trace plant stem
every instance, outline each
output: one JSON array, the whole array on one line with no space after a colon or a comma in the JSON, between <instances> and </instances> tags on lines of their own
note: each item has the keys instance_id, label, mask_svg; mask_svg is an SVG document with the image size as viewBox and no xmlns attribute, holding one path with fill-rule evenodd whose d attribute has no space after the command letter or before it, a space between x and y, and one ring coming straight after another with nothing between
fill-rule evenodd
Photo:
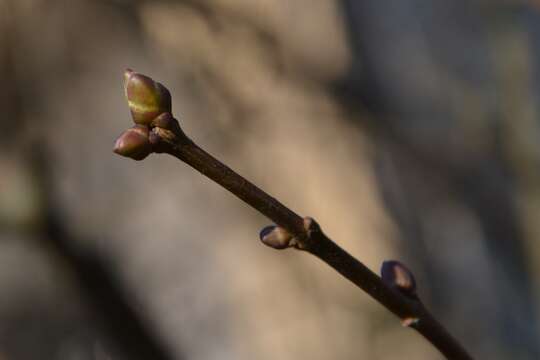
<instances>
[{"instance_id":1,"label":"plant stem","mask_svg":"<svg viewBox=\"0 0 540 360\"><path fill-rule=\"evenodd\" d=\"M373 298L401 319L403 324L415 329L443 354L449 359L462 360L473 359L466 351L427 310L419 300L408 297L385 284L378 276L336 244L323 233L317 225L308 229L304 219L277 200L238 174L198 146L181 131L174 131L173 137L170 131L154 127L153 132L162 137L158 152L164 152L176 157L219 184L293 235L296 242L296 248L311 253L326 263L367 293Z\"/></svg>"}]
</instances>

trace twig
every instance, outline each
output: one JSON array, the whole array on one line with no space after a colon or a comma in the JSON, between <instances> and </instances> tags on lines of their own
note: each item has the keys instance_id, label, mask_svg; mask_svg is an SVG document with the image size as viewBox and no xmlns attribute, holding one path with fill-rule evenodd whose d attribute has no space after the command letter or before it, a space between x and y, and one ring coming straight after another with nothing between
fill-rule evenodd
<instances>
[{"instance_id":1,"label":"twig","mask_svg":"<svg viewBox=\"0 0 540 360\"><path fill-rule=\"evenodd\" d=\"M125 75L126 83L126 92L134 120L139 125L127 131L116 141L115 152L140 161L152 152L167 153L181 160L225 188L274 222L280 227L265 228L261 233L261 238L264 243L277 249L291 247L311 253L326 263L367 293L401 319L403 325L414 328L449 359L473 359L466 351L426 309L418 298L404 290L402 282L391 276L386 276L382 279L336 244L323 233L317 223L312 218L303 218L203 150L184 134L177 121L172 117L168 92L162 85L143 75L128 70ZM397 274L408 277L414 283L412 274L399 268ZM133 131L142 136L133 136Z\"/></svg>"}]
</instances>

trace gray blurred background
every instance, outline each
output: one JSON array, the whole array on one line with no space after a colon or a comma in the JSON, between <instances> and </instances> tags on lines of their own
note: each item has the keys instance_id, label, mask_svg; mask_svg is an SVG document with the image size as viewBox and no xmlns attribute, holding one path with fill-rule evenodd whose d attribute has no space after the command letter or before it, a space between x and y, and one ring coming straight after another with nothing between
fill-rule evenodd
<instances>
[{"instance_id":1,"label":"gray blurred background","mask_svg":"<svg viewBox=\"0 0 540 360\"><path fill-rule=\"evenodd\" d=\"M420 295L431 310L478 359L539 359L540 351L538 320L540 280L540 225L536 217L540 209L540 5L537 1L329 0L193 0L189 1L65 0L0 0L0 359L108 360L117 359L71 268L47 246L46 224L50 211L59 214L60 224L80 250L96 252L111 268L135 309L175 359L441 359L441 355L416 333L400 326L398 319L317 259L294 250L279 252L260 245L257 232L269 221L171 156L153 155L140 163L112 154L113 140L131 124L122 86L122 73L127 66L165 83L173 95L173 110L185 131L201 146L301 214L315 217L328 235L377 273L383 259L400 259L416 274Z\"/></svg>"}]
</instances>

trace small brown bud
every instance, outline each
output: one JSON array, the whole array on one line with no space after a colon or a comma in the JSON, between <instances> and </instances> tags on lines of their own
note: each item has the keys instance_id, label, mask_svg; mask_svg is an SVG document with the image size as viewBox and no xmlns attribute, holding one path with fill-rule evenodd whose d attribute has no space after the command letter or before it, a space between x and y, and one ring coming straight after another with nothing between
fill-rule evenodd
<instances>
[{"instance_id":1,"label":"small brown bud","mask_svg":"<svg viewBox=\"0 0 540 360\"><path fill-rule=\"evenodd\" d=\"M164 112L152 120L151 125L151 126L156 127L158 127L169 130L172 130L175 125L175 122L177 122L174 118L171 113L167 112Z\"/></svg>"},{"instance_id":2,"label":"small brown bud","mask_svg":"<svg viewBox=\"0 0 540 360\"><path fill-rule=\"evenodd\" d=\"M411 271L401 263L397 261L392 260L388 261L384 261L381 268L381 276L384 283L399 290L401 292L409 296L416 297L416 282L414 277Z\"/></svg>"},{"instance_id":3,"label":"small brown bud","mask_svg":"<svg viewBox=\"0 0 540 360\"><path fill-rule=\"evenodd\" d=\"M124 82L126 96L133 120L137 124L146 125L150 125L153 119L165 112L171 112L171 96L169 92L163 85L144 75L135 72L128 68L124 74Z\"/></svg>"},{"instance_id":4,"label":"small brown bud","mask_svg":"<svg viewBox=\"0 0 540 360\"><path fill-rule=\"evenodd\" d=\"M141 160L147 157L152 151L152 146L149 140L149 131L147 127L140 125L135 125L135 126L127 130L123 133L120 136L116 141L114 147L114 152L120 155L131 158L135 160Z\"/></svg>"},{"instance_id":5,"label":"small brown bud","mask_svg":"<svg viewBox=\"0 0 540 360\"><path fill-rule=\"evenodd\" d=\"M293 236L283 228L273 225L266 227L261 230L260 234L260 238L263 243L268 246L277 249L284 249L288 247L292 246Z\"/></svg>"}]
</instances>

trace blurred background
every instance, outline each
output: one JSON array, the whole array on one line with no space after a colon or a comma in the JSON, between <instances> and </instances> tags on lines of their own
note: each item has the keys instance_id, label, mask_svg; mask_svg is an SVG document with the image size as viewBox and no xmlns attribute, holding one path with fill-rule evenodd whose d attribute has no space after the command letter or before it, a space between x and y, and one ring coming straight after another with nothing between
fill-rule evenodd
<instances>
[{"instance_id":1,"label":"blurred background","mask_svg":"<svg viewBox=\"0 0 540 360\"><path fill-rule=\"evenodd\" d=\"M539 359L540 351L538 319L540 286L540 224L535 217L540 210L540 3L535 1L329 0L157 0L0 0L0 353L0 360L53 359L131 359L118 337L136 328L131 321L119 320L109 301L119 295L144 323L144 328L171 359L442 359L438 352L414 331L401 327L397 318L314 257L293 250L278 252L260 244L257 233L269 221L216 185L171 157L156 154L139 163L112 154L114 139L132 123L123 93L123 72L128 66L165 84L173 95L173 111L186 132L200 145L300 214L315 217L329 236L376 272L385 259L398 259L409 265L417 279L420 296L433 312L477 359ZM81 268L68 258L87 259L90 255L106 268L120 294L103 285L94 261Z\"/></svg>"}]
</instances>

